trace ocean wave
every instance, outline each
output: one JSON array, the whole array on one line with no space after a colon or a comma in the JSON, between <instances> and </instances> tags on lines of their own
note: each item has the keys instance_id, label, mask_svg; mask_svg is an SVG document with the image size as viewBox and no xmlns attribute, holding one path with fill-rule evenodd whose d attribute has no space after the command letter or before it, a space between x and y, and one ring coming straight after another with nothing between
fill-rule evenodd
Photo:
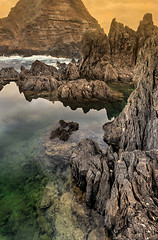
<instances>
[{"instance_id":1,"label":"ocean wave","mask_svg":"<svg viewBox=\"0 0 158 240\"><path fill-rule=\"evenodd\" d=\"M25 57L17 55L12 55L14 56L5 57L7 56L0 56L0 70L1 68L10 67L14 67L19 73L21 65L28 69L30 68L32 63L37 60L41 61L49 65L51 65L55 67L57 62L69 64L71 61L71 59L67 58L58 58L50 56L42 55L35 55L27 57Z\"/></svg>"}]
</instances>

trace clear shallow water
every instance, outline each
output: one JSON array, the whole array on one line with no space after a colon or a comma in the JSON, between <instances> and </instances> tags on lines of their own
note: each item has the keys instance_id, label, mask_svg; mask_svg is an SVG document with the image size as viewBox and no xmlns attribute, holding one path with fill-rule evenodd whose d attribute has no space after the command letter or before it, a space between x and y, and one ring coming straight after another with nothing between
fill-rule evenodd
<instances>
[{"instance_id":1,"label":"clear shallow water","mask_svg":"<svg viewBox=\"0 0 158 240\"><path fill-rule=\"evenodd\" d=\"M26 101L23 95L19 93L18 89L15 82L5 86L0 93L0 189L0 240L29 240L44 239L69 240L73 239L77 240L82 239L102 239L102 229L99 236L99 228L91 221L93 212L86 209L85 205L80 203L82 199L76 199L75 191L72 187L70 180L70 171L68 162L69 154L69 149L80 139L87 137L98 140L104 148L103 138L102 125L108 120L105 108L99 111L91 110L85 115L81 108L73 111L68 107L64 107L61 102L53 102L43 99L32 100L32 103ZM63 143L57 140L53 142L51 147L49 141L46 145L44 140L53 128L56 123L60 119L76 121L80 124L80 129L78 133L74 134L68 143ZM47 203L48 195L51 196L51 204ZM50 151L53 147L53 155L49 156ZM48 175L45 170L50 167ZM98 229L96 233L94 228ZM89 237L86 236L88 231Z\"/></svg>"},{"instance_id":2,"label":"clear shallow water","mask_svg":"<svg viewBox=\"0 0 158 240\"><path fill-rule=\"evenodd\" d=\"M25 68L30 69L32 63L37 60L41 61L49 65L56 67L57 60L58 61L61 63L66 63L66 64L70 63L71 59L59 58L51 57L53 56L36 55L29 57L24 57L20 56L16 55L18 56L9 56L11 57L0 56L0 69L6 67L14 67L19 73L20 71L20 67L23 65Z\"/></svg>"},{"instance_id":3,"label":"clear shallow water","mask_svg":"<svg viewBox=\"0 0 158 240\"><path fill-rule=\"evenodd\" d=\"M30 102L26 101L24 95L20 94L15 82L5 86L0 93L0 240L82 240L86 239L91 240L101 240L105 239L104 229L101 227L103 219L97 215L94 211L87 208L85 204L85 196L75 186L72 182L69 165L69 158L72 150L80 140L87 137L97 141L103 150L107 147L102 139L103 135L102 126L108 120L106 108L110 118L119 114L125 103L104 103L95 106L87 105L80 109L80 104L76 103L70 103L71 108L58 101L52 102L45 99L39 98ZM48 56L38 56L26 57L13 56L9 57L0 57L0 68L13 66L19 72L21 64L30 69L31 64L37 59L51 65L56 66L56 61L69 63L72 59L59 59ZM60 119L79 122L80 126L79 131L74 133L66 143L62 142L57 139L50 141L49 136L50 133ZM127 86L122 92L127 94L131 92L131 87L127 92ZM119 86L112 86L114 89ZM102 110L93 110L93 108Z\"/></svg>"}]
</instances>

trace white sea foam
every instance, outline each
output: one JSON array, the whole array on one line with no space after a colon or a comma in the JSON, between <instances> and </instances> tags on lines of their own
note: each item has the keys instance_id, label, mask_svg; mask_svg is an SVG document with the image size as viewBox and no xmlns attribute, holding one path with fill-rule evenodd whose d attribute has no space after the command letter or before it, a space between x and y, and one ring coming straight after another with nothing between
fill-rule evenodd
<instances>
[{"instance_id":1,"label":"white sea foam","mask_svg":"<svg viewBox=\"0 0 158 240\"><path fill-rule=\"evenodd\" d=\"M55 67L57 62L69 64L71 60L72 59L66 58L58 58L50 56L42 55L34 55L29 57L25 57L16 55L15 55L8 57L4 56L0 56L0 70L1 68L10 67L14 67L19 73L21 65L28 69L30 68L32 63L37 60L41 61L49 65L51 65Z\"/></svg>"}]
</instances>

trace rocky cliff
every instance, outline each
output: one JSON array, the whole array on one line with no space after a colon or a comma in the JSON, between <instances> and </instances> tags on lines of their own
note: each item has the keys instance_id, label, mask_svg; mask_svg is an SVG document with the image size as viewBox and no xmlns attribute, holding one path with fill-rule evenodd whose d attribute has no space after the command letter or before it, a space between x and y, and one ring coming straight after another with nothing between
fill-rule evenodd
<instances>
[{"instance_id":1,"label":"rocky cliff","mask_svg":"<svg viewBox=\"0 0 158 240\"><path fill-rule=\"evenodd\" d=\"M134 240L140 240L145 239L154 240L158 239L158 226L157 222L158 218L158 38L148 38L138 53L137 64L134 72L137 79L137 87L130 97L127 105L119 116L115 120L104 125L104 141L110 145L105 154L100 150L98 144L90 140L84 140L78 144L72 155L71 160L72 173L79 187L86 192L86 198L87 202L105 217L105 227L110 230L115 240L123 240L127 239Z\"/></svg>"},{"instance_id":2,"label":"rocky cliff","mask_svg":"<svg viewBox=\"0 0 158 240\"><path fill-rule=\"evenodd\" d=\"M97 78L101 78L105 81L124 81L122 82L132 81L133 77L133 72L135 65L137 62L138 53L140 49L144 44L147 39L153 36L158 36L158 28L154 24L152 18L152 14L148 13L144 15L142 22L141 21L137 31L135 31L113 19L111 25L110 30L108 36L97 32L90 35L86 34L83 39L82 44L81 52L82 52L81 72L83 77L88 77L93 79Z\"/></svg>"},{"instance_id":3,"label":"rocky cliff","mask_svg":"<svg viewBox=\"0 0 158 240\"><path fill-rule=\"evenodd\" d=\"M100 27L96 20L91 16L85 7L81 0L57 0L59 1L51 0L20 0L13 9L12 8L7 18L0 19L0 54L7 53L21 53L25 54L38 53L44 53L51 54L55 56L74 56L79 55L78 53L79 45L84 33L88 31L92 31L96 30L100 32L104 31Z\"/></svg>"},{"instance_id":4,"label":"rocky cliff","mask_svg":"<svg viewBox=\"0 0 158 240\"><path fill-rule=\"evenodd\" d=\"M104 126L105 132L105 140L116 148L120 148L126 151L139 150L146 150L157 149L158 147L157 141L158 137L158 128L157 130L158 123L158 87L158 43L157 38L150 38L145 45L140 51L138 55L137 64L135 70L135 74L134 78L137 79L137 89L133 92L128 100L128 104L120 115L111 123Z\"/></svg>"}]
</instances>

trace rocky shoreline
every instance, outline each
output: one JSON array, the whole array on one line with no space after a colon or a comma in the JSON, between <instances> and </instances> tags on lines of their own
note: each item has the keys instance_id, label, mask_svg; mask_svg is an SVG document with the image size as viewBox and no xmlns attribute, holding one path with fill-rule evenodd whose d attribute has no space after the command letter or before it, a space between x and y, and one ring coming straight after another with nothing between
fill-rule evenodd
<instances>
[{"instance_id":1,"label":"rocky shoreline","mask_svg":"<svg viewBox=\"0 0 158 240\"><path fill-rule=\"evenodd\" d=\"M86 197L87 203L101 214L105 216L105 226L113 235L113 239L121 240L124 239L143 239L156 240L158 237L158 227L157 223L158 215L158 148L158 107L157 109L158 101L158 43L157 38L150 38L139 52L135 73L135 77L137 81L137 87L130 97L127 105L119 116L114 121L104 125L104 141L110 145L107 151L104 155L96 142L86 139L80 142L73 153L70 162L71 162L72 174L77 184L82 190L86 192Z\"/></svg>"},{"instance_id":2,"label":"rocky shoreline","mask_svg":"<svg viewBox=\"0 0 158 240\"><path fill-rule=\"evenodd\" d=\"M111 122L106 123L103 127L104 131L104 140L109 146L105 153L102 151L97 143L89 139L85 139L80 142L74 150L70 160L71 170L76 183L82 191L86 193L86 201L90 208L97 210L104 218L104 225L113 236L113 240L140 240L144 239L153 240L158 240L158 227L157 223L158 217L158 111L158 28L154 26L151 14L146 14L140 24L136 32L126 26L125 27L114 19L111 25L110 31L108 36L101 32L86 33L82 41L82 55L81 59L78 63L73 59L69 65L57 63L57 68L47 65L39 61L35 61L29 71L21 66L21 72L17 73L13 68L8 68L0 70L0 90L11 81L15 81L19 87L19 91L24 93L27 99L31 101L33 92L34 97L49 95L64 102L71 102L82 103L85 101L106 101L110 102L115 101L121 102L124 98L123 94L108 87L107 82L113 82L134 83L136 88L129 98L126 106L119 116ZM54 135L61 139L61 135L64 134L63 139L69 138L70 133L63 126L62 131L52 132L52 140ZM42 207L45 209L45 201Z\"/></svg>"},{"instance_id":3,"label":"rocky shoreline","mask_svg":"<svg viewBox=\"0 0 158 240\"><path fill-rule=\"evenodd\" d=\"M15 68L5 68L0 71L0 82L2 86L12 81L16 82L19 88L20 92L23 92L29 99L29 94L37 95L45 92L48 94L52 94L58 99L62 101L69 101L74 100L76 101L93 100L117 101L122 101L124 98L123 94L119 92L110 89L104 81L98 80L87 81L86 79L80 79L80 74L78 64L73 59L68 65L64 64L57 63L58 69L52 66L46 64L37 60L31 66L30 70L25 69L22 65L20 74L13 69Z\"/></svg>"}]
</instances>

